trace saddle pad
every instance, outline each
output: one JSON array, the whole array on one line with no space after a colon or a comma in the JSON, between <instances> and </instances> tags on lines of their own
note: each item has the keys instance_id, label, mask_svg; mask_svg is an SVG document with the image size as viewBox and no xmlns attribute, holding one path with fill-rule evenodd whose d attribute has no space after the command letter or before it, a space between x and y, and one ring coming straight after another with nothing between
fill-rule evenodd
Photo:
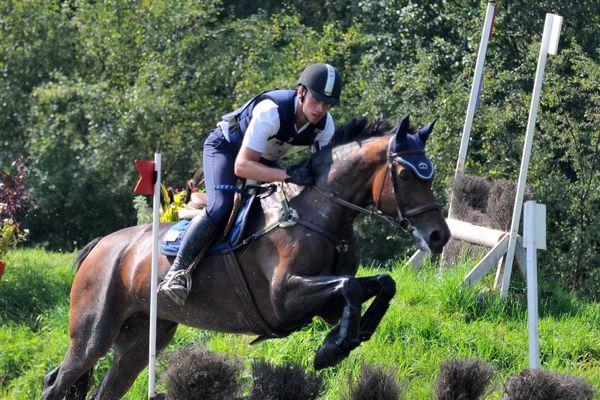
<instances>
[{"instance_id":1,"label":"saddle pad","mask_svg":"<svg viewBox=\"0 0 600 400\"><path fill-rule=\"evenodd\" d=\"M181 245L182 240L189 225L190 221L188 220L181 220L170 228L168 232L165 235L161 243L161 251L163 255L170 256L176 256L178 252Z\"/></svg>"},{"instance_id":2,"label":"saddle pad","mask_svg":"<svg viewBox=\"0 0 600 400\"><path fill-rule=\"evenodd\" d=\"M209 249L209 253L216 253L236 245L242 238L246 225L250 209L255 196L249 197L251 198L246 199L238 214L230 233L224 242L216 244ZM161 243L161 253L167 256L176 256L180 248L184 236L191 221L189 220L181 220L170 228L168 232L165 235Z\"/></svg>"}]
</instances>

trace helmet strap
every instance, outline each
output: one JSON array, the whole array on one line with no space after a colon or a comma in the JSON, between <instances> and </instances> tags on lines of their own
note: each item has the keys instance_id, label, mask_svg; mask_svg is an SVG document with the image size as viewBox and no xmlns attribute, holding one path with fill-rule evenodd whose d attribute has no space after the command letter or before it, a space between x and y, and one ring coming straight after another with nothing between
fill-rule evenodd
<instances>
[{"instance_id":1,"label":"helmet strap","mask_svg":"<svg viewBox=\"0 0 600 400\"><path fill-rule=\"evenodd\" d=\"M304 102L306 95L307 90L306 86L302 85L301 94L299 97L300 103L299 102L298 112L300 113L302 120L302 124L303 124L309 121L308 120L305 115L304 112Z\"/></svg>"},{"instance_id":2,"label":"helmet strap","mask_svg":"<svg viewBox=\"0 0 600 400\"><path fill-rule=\"evenodd\" d=\"M300 101L301 99L302 103L304 103L306 94L307 93L307 89L306 86L302 85L302 94L300 98Z\"/></svg>"}]
</instances>

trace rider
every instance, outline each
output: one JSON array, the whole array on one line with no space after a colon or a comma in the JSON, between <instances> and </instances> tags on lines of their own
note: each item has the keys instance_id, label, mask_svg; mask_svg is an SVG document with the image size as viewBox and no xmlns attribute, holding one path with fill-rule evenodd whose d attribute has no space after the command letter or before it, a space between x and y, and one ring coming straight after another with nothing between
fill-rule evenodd
<instances>
[{"instance_id":1,"label":"rider","mask_svg":"<svg viewBox=\"0 0 600 400\"><path fill-rule=\"evenodd\" d=\"M195 258L209 246L218 228L225 223L233 205L233 192L228 190L215 190L215 185L234 185L238 177L265 182L283 181L303 185L314 184L314 179L307 167L302 165L291 167L285 170L278 167L276 162L293 146L312 146L313 153L328 144L334 133L334 121L328 110L334 105L339 105L342 88L342 80L335 68L326 63L316 63L307 67L300 76L296 89L279 89L262 92L233 112L225 115L208 137L204 143L203 163L208 204L202 212L192 220L183 239L181 247L173 264L158 288L158 292L169 297L178 304L183 305L191 287L191 265Z\"/></svg>"}]
</instances>

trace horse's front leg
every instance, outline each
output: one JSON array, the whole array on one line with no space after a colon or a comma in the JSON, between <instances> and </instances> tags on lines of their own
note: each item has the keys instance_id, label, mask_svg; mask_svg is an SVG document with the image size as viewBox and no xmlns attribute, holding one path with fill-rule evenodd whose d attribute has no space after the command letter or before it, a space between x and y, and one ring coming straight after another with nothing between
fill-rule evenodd
<instances>
[{"instance_id":1,"label":"horse's front leg","mask_svg":"<svg viewBox=\"0 0 600 400\"><path fill-rule=\"evenodd\" d=\"M375 296L375 298L367 310L360 319L358 342L350 343L345 343L344 347L351 351L361 343L370 339L389 307L390 302L396 293L395 282L388 274L380 274L375 276L357 278L363 290L363 297L360 303L363 303ZM343 334L343 321L343 317L341 323L329 332L325 340L323 345L319 351L325 353L334 349Z\"/></svg>"},{"instance_id":2,"label":"horse's front leg","mask_svg":"<svg viewBox=\"0 0 600 400\"><path fill-rule=\"evenodd\" d=\"M375 298L367 310L363 315L360 322L360 332L359 337L361 342L369 340L383 317L387 311L391 300L395 295L396 289L394 280L388 274L381 274L374 276L357 278L362 286L369 298L374 295Z\"/></svg>"},{"instance_id":3,"label":"horse's front leg","mask_svg":"<svg viewBox=\"0 0 600 400\"><path fill-rule=\"evenodd\" d=\"M272 297L274 301L275 310L279 318L283 320L296 318L300 315L313 315L321 308L324 303L341 296L344 302L341 320L335 331L335 335L328 335L325 341L316 354L314 363L315 369L320 369L335 365L347 356L349 352L360 344L359 331L360 331L361 305L365 297L365 293L358 279L352 276L333 276L305 277L293 275L282 280L272 288Z\"/></svg>"}]
</instances>

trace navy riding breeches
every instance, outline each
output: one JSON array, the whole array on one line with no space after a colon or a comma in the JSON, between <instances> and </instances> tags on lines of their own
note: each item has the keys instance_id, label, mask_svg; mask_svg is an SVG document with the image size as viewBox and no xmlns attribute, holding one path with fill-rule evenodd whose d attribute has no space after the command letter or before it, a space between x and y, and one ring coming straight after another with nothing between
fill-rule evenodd
<instances>
[{"instance_id":1,"label":"navy riding breeches","mask_svg":"<svg viewBox=\"0 0 600 400\"><path fill-rule=\"evenodd\" d=\"M234 171L234 167L235 159L239 150L226 139L223 135L220 128L216 128L209 135L204 144L203 165L204 169L205 185L208 203L206 208L208 216L215 225L220 226L227 221L233 205L233 198L234 192L229 190L215 190L215 185L235 185L237 180Z\"/></svg>"}]
</instances>

